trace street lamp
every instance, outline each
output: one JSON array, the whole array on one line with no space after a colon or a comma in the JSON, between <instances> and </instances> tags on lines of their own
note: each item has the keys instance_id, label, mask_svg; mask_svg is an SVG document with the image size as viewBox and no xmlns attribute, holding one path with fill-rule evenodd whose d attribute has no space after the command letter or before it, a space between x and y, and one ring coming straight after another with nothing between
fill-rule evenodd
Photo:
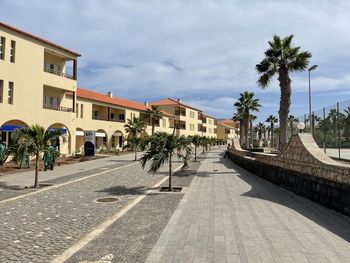
<instances>
[{"instance_id":1,"label":"street lamp","mask_svg":"<svg viewBox=\"0 0 350 263\"><path fill-rule=\"evenodd\" d=\"M308 70L309 78L309 114L310 128L313 134L312 120L312 116L311 101L311 71L316 69L318 66L319 65L315 65L311 66Z\"/></svg>"}]
</instances>

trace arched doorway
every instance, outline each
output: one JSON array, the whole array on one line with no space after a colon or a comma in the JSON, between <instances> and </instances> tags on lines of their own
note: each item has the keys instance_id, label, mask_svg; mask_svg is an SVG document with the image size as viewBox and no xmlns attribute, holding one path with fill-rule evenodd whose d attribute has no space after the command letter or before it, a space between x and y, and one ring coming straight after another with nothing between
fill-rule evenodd
<instances>
[{"instance_id":1,"label":"arched doorway","mask_svg":"<svg viewBox=\"0 0 350 263\"><path fill-rule=\"evenodd\" d=\"M80 128L76 128L75 134L76 146L75 153L78 154L83 154L84 152L84 130Z\"/></svg>"},{"instance_id":2,"label":"arched doorway","mask_svg":"<svg viewBox=\"0 0 350 263\"><path fill-rule=\"evenodd\" d=\"M53 146L56 146L62 155L72 154L71 143L71 134L69 130L64 124L58 123L54 123L47 128L47 130L60 130L65 138L66 138L66 142L63 142L63 139L61 138L58 140L54 140L51 142Z\"/></svg>"},{"instance_id":3,"label":"arched doorway","mask_svg":"<svg viewBox=\"0 0 350 263\"><path fill-rule=\"evenodd\" d=\"M123 146L124 137L122 132L119 130L118 130L114 132L111 138L111 148L114 149L121 149Z\"/></svg>"},{"instance_id":4,"label":"arched doorway","mask_svg":"<svg viewBox=\"0 0 350 263\"><path fill-rule=\"evenodd\" d=\"M7 147L11 145L12 145L13 141L12 140L12 133L17 129L25 127L26 127L30 126L24 122L20 120L9 120L0 126L0 142L5 142L5 143Z\"/></svg>"},{"instance_id":5,"label":"arched doorway","mask_svg":"<svg viewBox=\"0 0 350 263\"><path fill-rule=\"evenodd\" d=\"M103 148L107 149L108 141L108 137L106 131L102 129L100 129L96 131L96 148L97 152Z\"/></svg>"}]
</instances>

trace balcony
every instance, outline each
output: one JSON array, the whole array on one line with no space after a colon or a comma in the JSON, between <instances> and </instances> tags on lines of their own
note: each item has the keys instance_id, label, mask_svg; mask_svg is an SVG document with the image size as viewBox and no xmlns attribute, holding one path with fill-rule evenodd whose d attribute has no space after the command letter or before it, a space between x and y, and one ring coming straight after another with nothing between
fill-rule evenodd
<instances>
[{"instance_id":1,"label":"balcony","mask_svg":"<svg viewBox=\"0 0 350 263\"><path fill-rule=\"evenodd\" d=\"M125 120L121 119L120 119L113 118L109 119L106 117L98 116L94 116L93 114L92 119L95 120L107 121L116 122L125 123Z\"/></svg>"},{"instance_id":2,"label":"balcony","mask_svg":"<svg viewBox=\"0 0 350 263\"><path fill-rule=\"evenodd\" d=\"M179 109L175 110L175 116L184 116L185 118L186 114L186 109L185 108L181 108L179 111Z\"/></svg>"},{"instance_id":3,"label":"balcony","mask_svg":"<svg viewBox=\"0 0 350 263\"><path fill-rule=\"evenodd\" d=\"M60 111L65 112L73 112L73 108L66 107L55 105L48 104L44 104L43 107L45 109Z\"/></svg>"},{"instance_id":4,"label":"balcony","mask_svg":"<svg viewBox=\"0 0 350 263\"><path fill-rule=\"evenodd\" d=\"M73 75L66 73L58 71L60 70L51 69L50 67L46 66L45 65L44 70L45 72L59 76L74 80L75 79Z\"/></svg>"}]
</instances>

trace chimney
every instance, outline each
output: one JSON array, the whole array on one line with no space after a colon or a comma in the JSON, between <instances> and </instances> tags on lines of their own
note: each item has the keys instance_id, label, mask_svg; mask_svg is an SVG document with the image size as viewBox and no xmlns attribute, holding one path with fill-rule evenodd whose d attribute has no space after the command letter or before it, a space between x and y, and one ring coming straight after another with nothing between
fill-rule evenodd
<instances>
[{"instance_id":1,"label":"chimney","mask_svg":"<svg viewBox=\"0 0 350 263\"><path fill-rule=\"evenodd\" d=\"M112 92L108 92L107 95L109 98L112 98L113 96Z\"/></svg>"},{"instance_id":2,"label":"chimney","mask_svg":"<svg viewBox=\"0 0 350 263\"><path fill-rule=\"evenodd\" d=\"M181 103L181 99L178 98L177 101L179 103Z\"/></svg>"},{"instance_id":3,"label":"chimney","mask_svg":"<svg viewBox=\"0 0 350 263\"><path fill-rule=\"evenodd\" d=\"M149 103L146 101L145 100L144 105L147 107L149 107Z\"/></svg>"}]
</instances>

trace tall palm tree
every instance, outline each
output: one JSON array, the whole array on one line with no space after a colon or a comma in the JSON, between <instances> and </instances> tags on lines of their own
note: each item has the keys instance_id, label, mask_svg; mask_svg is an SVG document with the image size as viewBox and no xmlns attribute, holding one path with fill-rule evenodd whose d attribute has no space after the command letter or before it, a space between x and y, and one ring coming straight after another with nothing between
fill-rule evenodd
<instances>
[{"instance_id":1,"label":"tall palm tree","mask_svg":"<svg viewBox=\"0 0 350 263\"><path fill-rule=\"evenodd\" d=\"M266 119L266 123L267 121L270 125L271 141L271 147L274 147L274 124L278 122L278 121L277 117L276 117L272 115L271 115Z\"/></svg>"},{"instance_id":2,"label":"tall palm tree","mask_svg":"<svg viewBox=\"0 0 350 263\"><path fill-rule=\"evenodd\" d=\"M241 147L243 144L244 139L243 136L244 132L243 117L243 113L237 109L237 111L233 116L232 120L236 122L239 122L239 133L240 139L239 137Z\"/></svg>"},{"instance_id":3,"label":"tall palm tree","mask_svg":"<svg viewBox=\"0 0 350 263\"><path fill-rule=\"evenodd\" d=\"M253 129L253 121L255 121L257 117L257 116L251 114L249 117L250 134L251 144L252 146L254 142Z\"/></svg>"},{"instance_id":4,"label":"tall palm tree","mask_svg":"<svg viewBox=\"0 0 350 263\"><path fill-rule=\"evenodd\" d=\"M248 147L249 143L248 137L249 121L250 112L253 111L258 111L261 106L259 103L259 99L254 98L255 94L252 92L244 91L246 92L240 93L240 96L238 100L234 105L237 109L238 112L242 112L244 131L244 143L245 147Z\"/></svg>"},{"instance_id":5,"label":"tall palm tree","mask_svg":"<svg viewBox=\"0 0 350 263\"><path fill-rule=\"evenodd\" d=\"M143 155L140 160L143 170L149 160L151 162L150 166L149 171L154 173L158 171L160 167L167 163L169 164L168 174L169 176L169 185L168 190L173 192L172 179L172 162L173 158L176 154L183 159L185 166L189 159L190 159L191 153L190 141L183 137L179 137L173 134L169 134L165 132L156 132L154 135L149 137L150 145L149 147Z\"/></svg>"},{"instance_id":6,"label":"tall palm tree","mask_svg":"<svg viewBox=\"0 0 350 263\"><path fill-rule=\"evenodd\" d=\"M137 151L142 142L142 140L137 139L140 133L141 133L146 130L146 126L143 121L139 118L134 117L131 121L131 119L128 119L126 124L124 125L125 129L126 132L129 133L128 140L128 145L134 150L135 156L134 160L136 161L137 159Z\"/></svg>"},{"instance_id":7,"label":"tall palm tree","mask_svg":"<svg viewBox=\"0 0 350 263\"><path fill-rule=\"evenodd\" d=\"M256 128L258 132L258 137L260 141L262 140L262 136L266 131L266 127L263 123L259 122L256 127Z\"/></svg>"},{"instance_id":8,"label":"tall palm tree","mask_svg":"<svg viewBox=\"0 0 350 263\"><path fill-rule=\"evenodd\" d=\"M197 159L197 150L198 148L201 144L201 136L197 135L192 136L190 138L191 142L194 146L194 160L196 163Z\"/></svg>"},{"instance_id":9,"label":"tall palm tree","mask_svg":"<svg viewBox=\"0 0 350 263\"><path fill-rule=\"evenodd\" d=\"M309 51L300 51L300 47L296 47L292 45L293 35L290 35L284 38L274 35L273 40L268 42L269 47L265 52L265 58L260 63L256 65L256 69L260 76L258 80L258 85L265 89L272 80L272 79L277 73L281 92L279 114L280 139L279 150L285 147L287 143L288 117L291 103L291 80L289 76L290 72L306 70L312 55Z\"/></svg>"},{"instance_id":10,"label":"tall palm tree","mask_svg":"<svg viewBox=\"0 0 350 263\"><path fill-rule=\"evenodd\" d=\"M155 128L155 123L161 119L163 118L163 114L160 108L160 106L156 105L152 105L151 108L147 109L146 114L148 116L149 116L151 127L152 125L152 131L151 133L153 136Z\"/></svg>"},{"instance_id":11,"label":"tall palm tree","mask_svg":"<svg viewBox=\"0 0 350 263\"><path fill-rule=\"evenodd\" d=\"M66 138L59 129L55 130L47 130L45 131L44 127L37 125L33 125L29 127L24 127L20 129L16 129L13 135L13 140L17 145L16 149L20 151L21 149L31 156L35 156L35 174L34 187L37 188L39 187L39 161L42 153L46 151L48 144L48 142L57 138L61 138L65 143ZM58 156L60 154L56 151L51 153Z\"/></svg>"}]
</instances>

